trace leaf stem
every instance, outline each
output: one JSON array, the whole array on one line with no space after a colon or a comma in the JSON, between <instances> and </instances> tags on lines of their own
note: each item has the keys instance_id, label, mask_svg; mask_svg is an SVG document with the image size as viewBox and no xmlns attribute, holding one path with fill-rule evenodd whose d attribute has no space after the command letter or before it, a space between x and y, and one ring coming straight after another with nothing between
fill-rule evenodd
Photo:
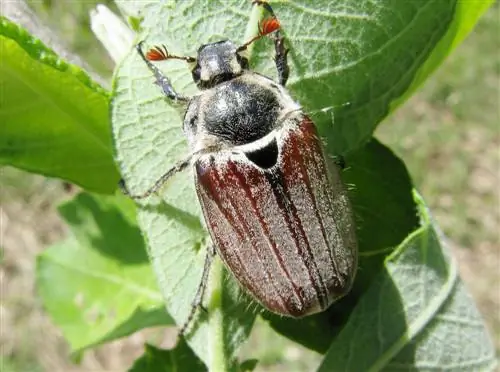
<instances>
[{"instance_id":1,"label":"leaf stem","mask_svg":"<svg viewBox=\"0 0 500 372\"><path fill-rule=\"evenodd\" d=\"M219 259L215 259L212 265L211 271L210 289L211 297L209 307L209 311L210 315L209 320L209 371L226 372L229 370L229 365L230 361L227 355L227 349L225 344L224 331L223 327L224 323L222 308L222 291L224 274L222 265Z\"/></svg>"}]
</instances>

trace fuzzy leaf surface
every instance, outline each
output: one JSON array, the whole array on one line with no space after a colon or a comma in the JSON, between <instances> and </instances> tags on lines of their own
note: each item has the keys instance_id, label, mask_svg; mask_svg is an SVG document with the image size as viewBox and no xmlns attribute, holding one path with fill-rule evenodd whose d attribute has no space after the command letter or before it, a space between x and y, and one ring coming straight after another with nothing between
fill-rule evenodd
<instances>
[{"instance_id":1,"label":"fuzzy leaf surface","mask_svg":"<svg viewBox=\"0 0 500 372\"><path fill-rule=\"evenodd\" d=\"M306 336L291 320L281 319L291 331L286 335L314 349L325 351L374 276L383 268L384 259L418 224L416 208L411 195L411 183L403 165L382 145L369 141L376 126L390 111L392 102L403 97L422 68L457 17L457 0L399 1L346 0L342 2L320 1L271 2L279 18L288 41L291 74L288 86L292 94L315 120L322 136L328 139L328 154L346 153L354 159L352 168L343 174L347 183L356 183L352 198L356 215L360 222L360 240L363 269L359 271L352 297L347 296L334 312L339 317L331 318L328 313L308 318L320 330L325 330L326 337ZM170 103L153 83L154 77L135 51L122 64L115 75L112 120L118 160L125 180L132 194L139 194L150 188L164 173L189 152L182 128L185 106ZM191 170L173 177L161 190L160 195L140 203L139 220L149 244L149 253L170 313L181 325L185 320L201 274L205 249L209 244L194 190ZM258 7L251 8L248 1L217 2L207 1L185 1L147 2L142 10L144 48L165 44L171 54L193 56L200 45L229 38L239 45L256 34L263 11ZM225 334L227 354L231 356L248 333L255 315L233 281L225 280L222 291L235 294L225 311L229 333ZM178 92L189 95L197 92L187 65L182 61L171 60L155 64L169 77ZM271 40L260 40L250 52L250 63L253 69L270 77L276 77ZM210 355L206 348L209 332L202 321L190 336L189 345L206 364ZM379 155L376 161L369 159L372 153ZM235 311L239 303L243 303L241 312ZM390 164L397 164L393 176ZM356 157L362 166L356 168Z\"/></svg>"}]
</instances>

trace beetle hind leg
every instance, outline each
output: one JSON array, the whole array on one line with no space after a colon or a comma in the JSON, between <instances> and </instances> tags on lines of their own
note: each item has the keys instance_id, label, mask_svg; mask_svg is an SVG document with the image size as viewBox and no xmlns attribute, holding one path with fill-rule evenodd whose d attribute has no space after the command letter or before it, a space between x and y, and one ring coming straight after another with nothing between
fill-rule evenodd
<instances>
[{"instance_id":1,"label":"beetle hind leg","mask_svg":"<svg viewBox=\"0 0 500 372\"><path fill-rule=\"evenodd\" d=\"M194 298L192 304L191 310L186 320L180 329L179 336L184 336L194 319L196 312L199 308L206 312L208 311L202 306L204 296L208 282L208 279L212 262L215 255L216 254L215 247L212 245L207 251L205 258L205 261L201 279L199 284Z\"/></svg>"}]
</instances>

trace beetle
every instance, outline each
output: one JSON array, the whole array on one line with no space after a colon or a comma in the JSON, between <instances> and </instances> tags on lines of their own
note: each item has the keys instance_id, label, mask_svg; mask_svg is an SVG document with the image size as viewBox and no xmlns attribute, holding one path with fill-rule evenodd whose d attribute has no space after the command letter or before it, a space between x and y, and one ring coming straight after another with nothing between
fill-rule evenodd
<instances>
[{"instance_id":1,"label":"beetle","mask_svg":"<svg viewBox=\"0 0 500 372\"><path fill-rule=\"evenodd\" d=\"M350 290L357 267L357 242L353 215L346 189L341 181L339 168L325 153L315 125L294 100L285 88L289 73L285 43L280 24L271 6L265 1L253 1L270 15L260 23L258 35L239 47L231 41L224 40L199 46L196 58L172 55L161 45L143 52L143 41L137 45L137 51L155 77L165 96L186 105L183 130L188 140L190 154L170 169L146 192L132 197L136 199L144 198L158 191L172 175L191 166L194 172L194 181L208 231L214 245L207 253L201 282L196 293L192 311L182 329L183 334L192 319L197 306L201 304L213 256L217 254L242 287L268 310L285 316L301 317L324 310ZM187 97L176 92L170 81L152 62L179 58L191 64L192 77L200 92L192 97ZM278 82L249 69L249 62L244 53L248 46L266 35L273 40Z\"/></svg>"}]
</instances>

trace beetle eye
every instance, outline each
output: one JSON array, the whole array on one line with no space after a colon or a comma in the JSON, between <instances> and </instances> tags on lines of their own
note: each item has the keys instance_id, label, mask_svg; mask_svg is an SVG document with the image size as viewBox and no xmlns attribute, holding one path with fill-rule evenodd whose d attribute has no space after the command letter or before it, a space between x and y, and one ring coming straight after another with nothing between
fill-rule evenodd
<instances>
[{"instance_id":1,"label":"beetle eye","mask_svg":"<svg viewBox=\"0 0 500 372\"><path fill-rule=\"evenodd\" d=\"M195 67L192 71L192 77L195 83L199 81L200 79L200 71L201 69L199 64L197 63Z\"/></svg>"},{"instance_id":2,"label":"beetle eye","mask_svg":"<svg viewBox=\"0 0 500 372\"><path fill-rule=\"evenodd\" d=\"M236 52L236 57L237 61L243 69L247 69L249 68L249 64L248 59L242 56L237 53Z\"/></svg>"}]
</instances>

